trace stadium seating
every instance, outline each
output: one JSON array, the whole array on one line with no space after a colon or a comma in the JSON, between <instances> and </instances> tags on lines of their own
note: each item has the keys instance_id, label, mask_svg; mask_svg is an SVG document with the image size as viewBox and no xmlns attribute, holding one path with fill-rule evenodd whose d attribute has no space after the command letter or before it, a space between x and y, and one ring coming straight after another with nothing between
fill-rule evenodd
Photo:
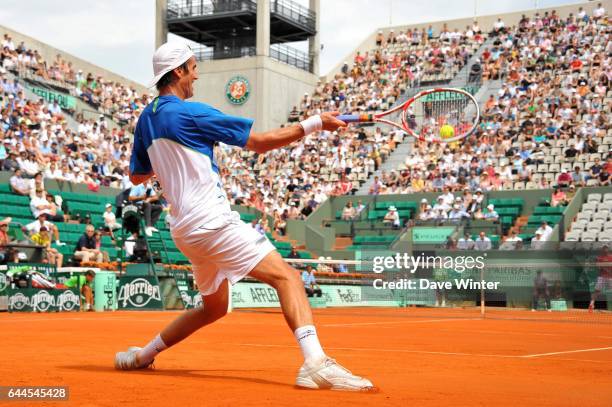
<instances>
[{"instance_id":1,"label":"stadium seating","mask_svg":"<svg viewBox=\"0 0 612 407\"><path fill-rule=\"evenodd\" d=\"M566 235L565 240L571 242L608 242L612 241L612 193L607 193L603 194L597 193L590 193L587 197Z\"/></svg>"}]
</instances>

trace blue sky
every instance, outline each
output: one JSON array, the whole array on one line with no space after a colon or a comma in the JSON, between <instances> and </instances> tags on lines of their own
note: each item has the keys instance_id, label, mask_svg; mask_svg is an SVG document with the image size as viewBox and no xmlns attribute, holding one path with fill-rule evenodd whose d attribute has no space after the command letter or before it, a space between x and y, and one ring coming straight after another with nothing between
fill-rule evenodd
<instances>
[{"instance_id":1,"label":"blue sky","mask_svg":"<svg viewBox=\"0 0 612 407\"><path fill-rule=\"evenodd\" d=\"M91 62L141 83L147 83L152 73L150 62L154 46L154 32L155 0L2 0L0 11L0 23ZM342 59L371 32L380 27L474 16L475 3L478 15L488 15L534 8L579 3L579 0L361 0L321 0L321 42L324 46L321 56L320 72L324 74ZM307 0L297 2L307 5Z\"/></svg>"}]
</instances>

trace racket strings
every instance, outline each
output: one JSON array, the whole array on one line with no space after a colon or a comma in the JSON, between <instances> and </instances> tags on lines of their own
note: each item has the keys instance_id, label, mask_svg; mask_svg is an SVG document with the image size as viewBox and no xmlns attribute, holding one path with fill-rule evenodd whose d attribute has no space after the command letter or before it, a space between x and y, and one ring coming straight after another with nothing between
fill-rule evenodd
<instances>
[{"instance_id":1,"label":"racket strings","mask_svg":"<svg viewBox=\"0 0 612 407\"><path fill-rule=\"evenodd\" d=\"M435 92L419 99L418 103L413 104L407 111L406 116L409 127L423 139L432 140L441 140L461 137L468 133L472 128L476 119L477 111L472 100L459 92L445 91L447 92Z\"/></svg>"}]
</instances>

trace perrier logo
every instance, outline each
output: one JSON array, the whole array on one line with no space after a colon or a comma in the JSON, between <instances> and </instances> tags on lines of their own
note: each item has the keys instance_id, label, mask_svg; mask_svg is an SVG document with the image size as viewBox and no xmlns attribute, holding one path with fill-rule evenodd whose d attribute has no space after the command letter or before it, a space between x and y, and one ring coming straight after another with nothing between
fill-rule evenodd
<instances>
[{"instance_id":1,"label":"perrier logo","mask_svg":"<svg viewBox=\"0 0 612 407\"><path fill-rule=\"evenodd\" d=\"M225 90L227 99L233 104L239 105L244 104L248 100L250 93L250 85L247 79L241 76L234 76L227 82Z\"/></svg>"}]
</instances>

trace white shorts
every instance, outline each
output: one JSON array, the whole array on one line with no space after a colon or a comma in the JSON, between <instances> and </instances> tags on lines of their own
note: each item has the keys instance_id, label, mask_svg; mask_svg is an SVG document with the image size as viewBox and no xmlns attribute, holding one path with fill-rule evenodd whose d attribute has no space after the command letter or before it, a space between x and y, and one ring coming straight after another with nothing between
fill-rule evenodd
<instances>
[{"instance_id":1,"label":"white shorts","mask_svg":"<svg viewBox=\"0 0 612 407\"><path fill-rule=\"evenodd\" d=\"M237 219L217 230L200 228L186 236L174 237L177 248L191 261L195 281L202 296L210 295L216 292L225 278L233 285L243 278L267 255L276 249L268 239L250 226Z\"/></svg>"},{"instance_id":2,"label":"white shorts","mask_svg":"<svg viewBox=\"0 0 612 407\"><path fill-rule=\"evenodd\" d=\"M612 278L600 276L597 279L596 285L595 286L595 290L601 292L606 292L612 290Z\"/></svg>"}]
</instances>

